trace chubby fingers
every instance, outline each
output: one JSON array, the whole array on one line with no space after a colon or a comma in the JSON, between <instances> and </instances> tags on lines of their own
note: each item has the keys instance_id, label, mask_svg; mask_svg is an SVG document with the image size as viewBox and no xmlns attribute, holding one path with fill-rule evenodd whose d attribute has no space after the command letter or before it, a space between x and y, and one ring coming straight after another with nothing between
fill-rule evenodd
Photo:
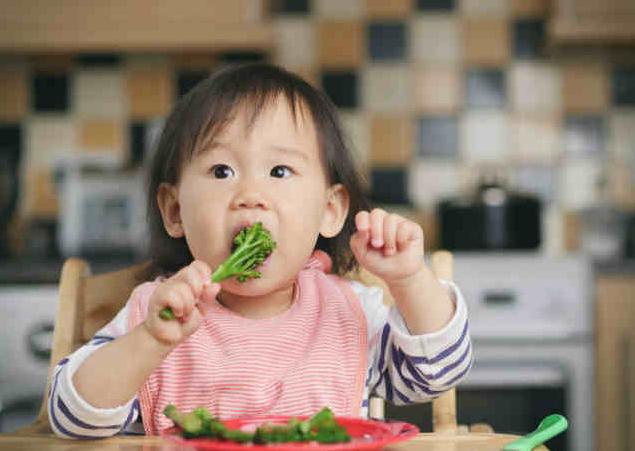
<instances>
[{"instance_id":1,"label":"chubby fingers","mask_svg":"<svg viewBox=\"0 0 635 451\"><path fill-rule=\"evenodd\" d=\"M381 249L386 256L392 255L401 250L412 240L423 239L423 233L419 225L399 215L393 213L389 213L384 210L379 208L375 208L371 212L363 211L358 212L355 218L356 227L358 231L358 240L369 246L378 250Z\"/></svg>"},{"instance_id":2,"label":"chubby fingers","mask_svg":"<svg viewBox=\"0 0 635 451\"><path fill-rule=\"evenodd\" d=\"M212 272L210 267L204 262L199 260L195 260L187 266L181 269L173 278L184 283L191 289L191 296L195 301L200 300L204 302L210 302L214 300L220 288L220 284L212 282L211 277Z\"/></svg>"}]
</instances>

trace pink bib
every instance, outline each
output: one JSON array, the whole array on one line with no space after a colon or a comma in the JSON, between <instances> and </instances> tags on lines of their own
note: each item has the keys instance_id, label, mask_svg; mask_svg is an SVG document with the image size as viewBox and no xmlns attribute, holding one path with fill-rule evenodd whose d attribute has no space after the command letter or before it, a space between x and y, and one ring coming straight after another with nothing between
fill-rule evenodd
<instances>
[{"instance_id":1,"label":"pink bib","mask_svg":"<svg viewBox=\"0 0 635 451\"><path fill-rule=\"evenodd\" d=\"M160 430L172 426L172 422L161 413L167 404L173 403L181 410L188 411L203 405L221 419L271 414L290 415L309 415L328 405L337 415L359 416L367 369L367 339L366 320L358 299L346 281L323 271L331 265L323 253L316 253L297 277L294 303L286 312L271 318L256 320L244 318L216 303L206 310L202 326L185 341L175 348L148 378L138 393L146 434L157 434ZM148 301L158 282L141 285L131 296L129 326L131 330L146 319Z\"/></svg>"}]
</instances>

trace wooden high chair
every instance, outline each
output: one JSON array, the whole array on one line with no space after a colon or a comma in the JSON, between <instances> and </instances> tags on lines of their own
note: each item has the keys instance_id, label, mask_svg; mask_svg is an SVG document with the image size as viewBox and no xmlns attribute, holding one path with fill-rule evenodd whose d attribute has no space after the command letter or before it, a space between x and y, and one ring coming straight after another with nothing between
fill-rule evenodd
<instances>
[{"instance_id":1,"label":"wooden high chair","mask_svg":"<svg viewBox=\"0 0 635 451\"><path fill-rule=\"evenodd\" d=\"M60 279L59 296L47 384L38 416L32 424L17 431L16 434L28 435L51 432L49 425L46 401L50 386L53 368L60 360L90 340L95 333L109 322L124 305L134 287L147 279L150 264L144 263L117 271L91 276L89 264L82 259L70 258L64 264ZM435 432L452 434L457 432L455 391L453 388L433 401L433 428ZM445 251L437 251L432 256L432 268L437 276L448 280L452 280L452 255ZM371 399L370 410L371 416L375 418L383 418L383 400L377 398ZM383 282L368 273L363 272L353 277L366 283L383 286Z\"/></svg>"}]
</instances>

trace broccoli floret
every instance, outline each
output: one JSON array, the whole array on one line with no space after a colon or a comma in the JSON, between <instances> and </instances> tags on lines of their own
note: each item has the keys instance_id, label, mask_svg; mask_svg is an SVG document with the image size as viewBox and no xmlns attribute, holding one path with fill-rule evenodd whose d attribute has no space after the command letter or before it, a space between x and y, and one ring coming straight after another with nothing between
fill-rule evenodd
<instances>
[{"instance_id":1,"label":"broccoli floret","mask_svg":"<svg viewBox=\"0 0 635 451\"><path fill-rule=\"evenodd\" d=\"M212 275L212 282L218 282L235 276L239 282L244 282L251 278L258 278L262 275L256 269L273 251L276 247L276 243L272 238L269 232L263 227L261 222L257 222L251 226L242 229L236 236L233 241L233 250L229 257L216 269ZM176 318L170 308L166 308L161 311L159 316L163 319L170 320Z\"/></svg>"},{"instance_id":2,"label":"broccoli floret","mask_svg":"<svg viewBox=\"0 0 635 451\"><path fill-rule=\"evenodd\" d=\"M267 230L263 228L262 223L258 222L253 225L240 231L234 239L234 244L235 248L227 260L226 260L216 269L212 275L213 282L219 282L228 278L237 277L239 282L243 282L251 278L259 278L261 274L256 269L272 252L275 248L276 244Z\"/></svg>"}]
</instances>

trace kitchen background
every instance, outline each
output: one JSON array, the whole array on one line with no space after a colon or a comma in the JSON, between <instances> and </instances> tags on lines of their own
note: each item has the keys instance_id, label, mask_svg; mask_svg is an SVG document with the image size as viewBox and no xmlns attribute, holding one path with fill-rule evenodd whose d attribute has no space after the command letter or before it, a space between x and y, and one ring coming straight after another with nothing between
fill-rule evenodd
<instances>
[{"instance_id":1,"label":"kitchen background","mask_svg":"<svg viewBox=\"0 0 635 451\"><path fill-rule=\"evenodd\" d=\"M489 363L459 395L459 420L487 420L498 430L530 429L550 409L588 412L553 449L604 449L625 449L634 442L631 331L635 246L635 8L629 0L312 0L211 2L189 1L190 13L211 21L209 47L184 25L193 17L173 6L172 28L157 29L153 44L137 40L135 16L157 21L176 2L164 1L165 12L142 0L130 3L140 10L125 11L125 7L56 0L45 8L31 0L17 5L0 2L7 14L0 21L0 296L4 331L0 349L3 363L15 354L22 364L0 370L0 430L9 430L28 419L39 402L54 309L55 286L64 257L81 254L90 260L96 273L144 259L142 173L162 123L175 101L196 83L224 64L264 60L279 63L325 90L339 108L344 126L367 181L371 200L408 215L423 223L429 248L449 248L457 254L457 279L474 303L475 353ZM113 20L121 30L98 30L74 39L65 29L98 23ZM487 399L498 407L512 400L517 410L487 409ZM605 413L621 412L628 419L608 424ZM492 333L502 321L510 324L508 333ZM518 332L529 319L536 320L526 332ZM508 273L515 268L523 275L516 280ZM519 362L519 352L535 357Z\"/></svg>"}]
</instances>

